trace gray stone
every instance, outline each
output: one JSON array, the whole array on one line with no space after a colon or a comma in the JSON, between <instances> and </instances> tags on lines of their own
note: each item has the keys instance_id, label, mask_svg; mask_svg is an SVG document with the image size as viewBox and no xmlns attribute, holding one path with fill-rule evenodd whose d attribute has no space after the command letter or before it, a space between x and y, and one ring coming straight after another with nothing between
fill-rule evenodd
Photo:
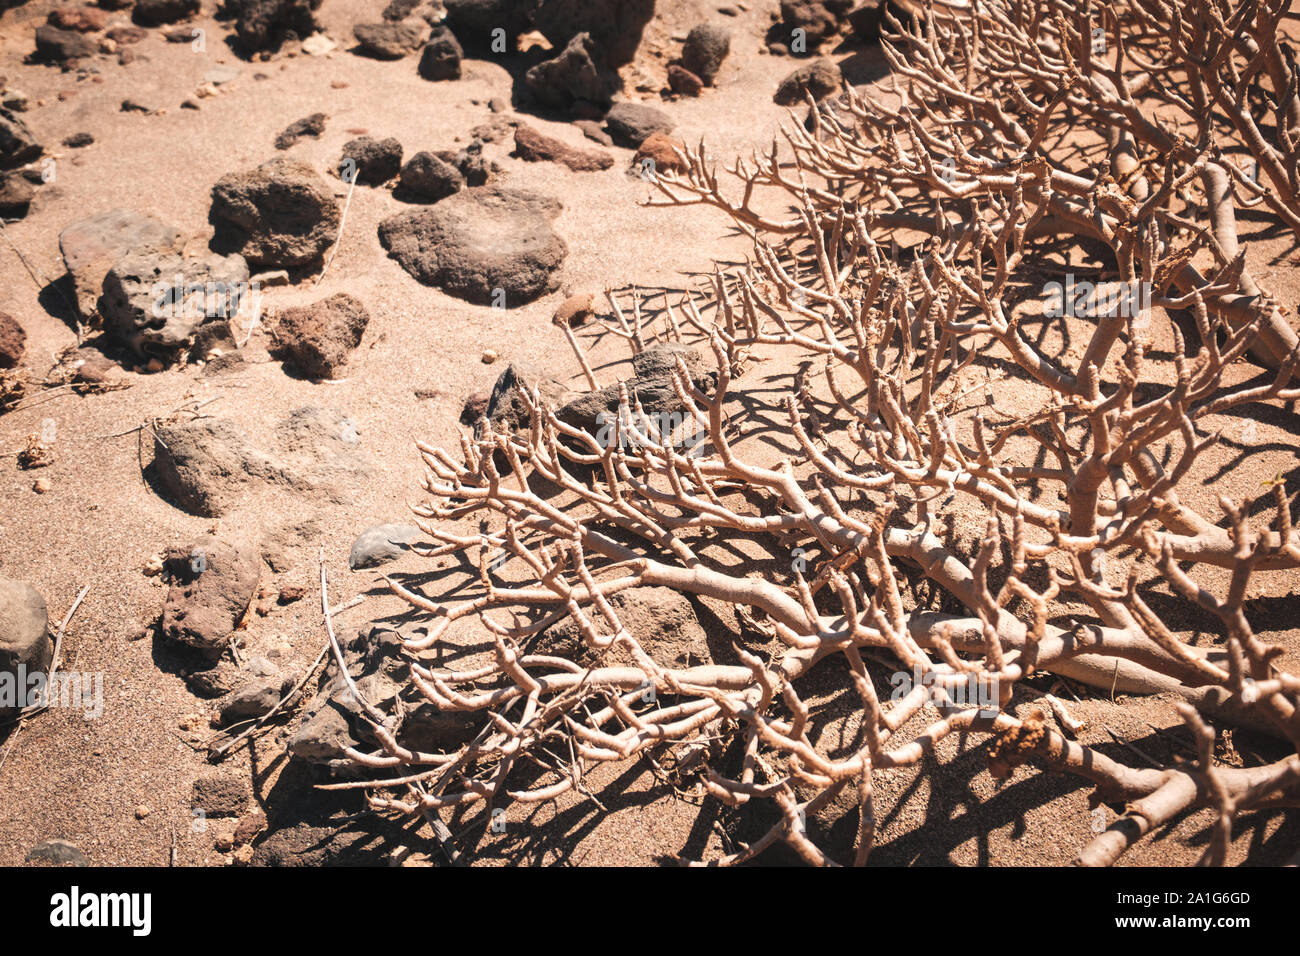
<instances>
[{"instance_id":1,"label":"gray stone","mask_svg":"<svg viewBox=\"0 0 1300 956\"><path fill-rule=\"evenodd\" d=\"M8 720L34 701L29 698L33 688L30 678L34 675L47 675L52 660L53 648L48 629L48 613L44 599L33 587L25 582L0 577L0 721Z\"/></svg>"},{"instance_id":2,"label":"gray stone","mask_svg":"<svg viewBox=\"0 0 1300 956\"><path fill-rule=\"evenodd\" d=\"M252 170L226 175L213 186L211 218L216 228L213 244L218 251L241 253L249 263L276 268L303 266L318 261L333 242L338 231L341 211L331 189L309 165L286 158L279 158L263 164Z\"/></svg>"},{"instance_id":3,"label":"gray stone","mask_svg":"<svg viewBox=\"0 0 1300 956\"><path fill-rule=\"evenodd\" d=\"M183 236L179 230L154 218L123 209L113 209L73 223L60 232L59 243L66 270L71 276L78 308L84 318L89 319L97 314L105 278L116 262L128 254L179 253L183 245Z\"/></svg>"},{"instance_id":4,"label":"gray stone","mask_svg":"<svg viewBox=\"0 0 1300 956\"><path fill-rule=\"evenodd\" d=\"M456 194L432 206L396 215L380 222L379 237L389 254L420 282L439 287L450 294L477 304L513 306L533 300L559 287L558 271L568 253L566 243L552 229L550 220L560 213L560 202L535 194L494 188Z\"/></svg>"},{"instance_id":5,"label":"gray stone","mask_svg":"<svg viewBox=\"0 0 1300 956\"><path fill-rule=\"evenodd\" d=\"M211 517L222 516L246 496L249 483L255 480L274 481L284 477L284 468L253 447L242 430L232 422L217 417L169 425L160 425L155 428L155 467L159 483L171 499L183 509L193 514Z\"/></svg>"},{"instance_id":6,"label":"gray stone","mask_svg":"<svg viewBox=\"0 0 1300 956\"><path fill-rule=\"evenodd\" d=\"M419 50L430 33L430 25L422 19L412 18L394 22L367 23L354 25L353 31L362 51L376 58L386 60L396 60Z\"/></svg>"},{"instance_id":7,"label":"gray stone","mask_svg":"<svg viewBox=\"0 0 1300 956\"><path fill-rule=\"evenodd\" d=\"M60 29L47 24L37 28L35 32L35 53L36 59L48 62L62 62L67 60L92 56L96 53L98 48L95 41L77 32Z\"/></svg>"},{"instance_id":8,"label":"gray stone","mask_svg":"<svg viewBox=\"0 0 1300 956\"><path fill-rule=\"evenodd\" d=\"M352 545L349 556L349 566L353 571L377 567L395 560L410 550L410 545L421 538L423 533L417 526L404 524L385 524L371 527L362 532Z\"/></svg>"},{"instance_id":9,"label":"gray stone","mask_svg":"<svg viewBox=\"0 0 1300 956\"><path fill-rule=\"evenodd\" d=\"M293 686L292 678L279 679L273 676L267 677L263 676L245 680L220 702L219 708L220 720L224 726L244 720L260 718L274 709L283 697Z\"/></svg>"},{"instance_id":10,"label":"gray stone","mask_svg":"<svg viewBox=\"0 0 1300 956\"><path fill-rule=\"evenodd\" d=\"M648 414L668 414L685 411L678 398L674 384L677 357L682 357L695 386L707 393L716 385L716 370L710 370L699 352L686 346L672 343L650 347L633 358L633 375L624 381L630 404L639 400ZM606 423L612 423L619 407L619 390L616 384L592 392L584 393L565 404L556 412L558 419L597 437Z\"/></svg>"},{"instance_id":11,"label":"gray stone","mask_svg":"<svg viewBox=\"0 0 1300 956\"><path fill-rule=\"evenodd\" d=\"M86 867L90 865L89 859L75 845L60 839L52 839L39 844L30 850L25 859L27 863L36 865Z\"/></svg>"},{"instance_id":12,"label":"gray stone","mask_svg":"<svg viewBox=\"0 0 1300 956\"><path fill-rule=\"evenodd\" d=\"M675 126L671 118L663 110L642 104L627 102L620 102L612 107L606 117L606 128L615 144L628 148L635 149L654 133L671 133Z\"/></svg>"},{"instance_id":13,"label":"gray stone","mask_svg":"<svg viewBox=\"0 0 1300 956\"><path fill-rule=\"evenodd\" d=\"M99 307L105 329L113 338L138 353L173 353L192 344L200 326L207 322L232 319L238 313L242 297L248 294L249 271L245 259L237 254L228 257L212 254L194 259L184 259L177 254L131 253L118 260L105 277Z\"/></svg>"}]
</instances>

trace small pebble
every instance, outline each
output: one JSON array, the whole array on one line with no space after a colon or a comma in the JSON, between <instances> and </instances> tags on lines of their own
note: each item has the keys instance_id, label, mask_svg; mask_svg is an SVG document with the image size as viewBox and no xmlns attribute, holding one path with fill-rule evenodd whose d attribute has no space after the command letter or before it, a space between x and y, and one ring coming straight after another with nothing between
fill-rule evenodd
<instances>
[{"instance_id":1,"label":"small pebble","mask_svg":"<svg viewBox=\"0 0 1300 956\"><path fill-rule=\"evenodd\" d=\"M152 809L148 805L142 804L135 807L135 816L137 820L142 820L148 817L152 813Z\"/></svg>"},{"instance_id":2,"label":"small pebble","mask_svg":"<svg viewBox=\"0 0 1300 956\"><path fill-rule=\"evenodd\" d=\"M483 351L481 358L483 364L494 364L499 358L499 353L491 349Z\"/></svg>"},{"instance_id":3,"label":"small pebble","mask_svg":"<svg viewBox=\"0 0 1300 956\"><path fill-rule=\"evenodd\" d=\"M32 490L37 494L47 494L53 487L47 478L41 477L36 479L33 483Z\"/></svg>"}]
</instances>

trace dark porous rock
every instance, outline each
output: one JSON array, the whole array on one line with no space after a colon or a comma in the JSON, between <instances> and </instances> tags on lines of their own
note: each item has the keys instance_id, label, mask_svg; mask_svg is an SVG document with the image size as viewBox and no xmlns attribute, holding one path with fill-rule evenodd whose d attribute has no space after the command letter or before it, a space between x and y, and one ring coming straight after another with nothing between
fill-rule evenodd
<instances>
[{"instance_id":1,"label":"dark porous rock","mask_svg":"<svg viewBox=\"0 0 1300 956\"><path fill-rule=\"evenodd\" d=\"M465 46L473 52L500 56L514 54L516 37L532 28L529 17L529 3L518 0L442 0L446 11L446 23Z\"/></svg>"},{"instance_id":2,"label":"dark porous rock","mask_svg":"<svg viewBox=\"0 0 1300 956\"><path fill-rule=\"evenodd\" d=\"M34 186L17 171L8 171L0 174L0 217L8 219L20 219L25 217L35 196Z\"/></svg>"},{"instance_id":3,"label":"dark porous rock","mask_svg":"<svg viewBox=\"0 0 1300 956\"><path fill-rule=\"evenodd\" d=\"M301 39L309 36L319 29L313 13L320 8L322 0L225 0L225 11L235 17L236 36L246 52L276 49L291 36Z\"/></svg>"},{"instance_id":4,"label":"dark porous rock","mask_svg":"<svg viewBox=\"0 0 1300 956\"><path fill-rule=\"evenodd\" d=\"M277 481L285 476L282 467L254 448L242 430L232 422L216 417L178 424L158 426L155 430L155 466L161 487L178 506L193 514L210 517L220 517L241 501L252 481Z\"/></svg>"},{"instance_id":5,"label":"dark porous rock","mask_svg":"<svg viewBox=\"0 0 1300 956\"><path fill-rule=\"evenodd\" d=\"M691 603L683 594L669 587L636 587L618 592L609 598L609 603L627 631L660 666L688 667L714 663L706 634ZM587 666L637 666L636 661L629 648L620 643L602 651L588 647L575 619L568 617L542 631L527 653L560 657ZM603 618L594 617L598 633L608 633L609 629Z\"/></svg>"},{"instance_id":6,"label":"dark porous rock","mask_svg":"<svg viewBox=\"0 0 1300 956\"><path fill-rule=\"evenodd\" d=\"M788 38L793 50L797 38L801 36L807 51L813 50L838 33L841 23L854 5L854 0L783 0L780 4L782 35ZM797 29L803 33L796 34Z\"/></svg>"},{"instance_id":7,"label":"dark porous rock","mask_svg":"<svg viewBox=\"0 0 1300 956\"><path fill-rule=\"evenodd\" d=\"M38 702L30 697L33 687L30 678L36 674L44 675L48 672L53 656L53 648L48 629L48 611L43 597L29 583L0 577L0 723L16 716L25 707Z\"/></svg>"},{"instance_id":8,"label":"dark porous rock","mask_svg":"<svg viewBox=\"0 0 1300 956\"><path fill-rule=\"evenodd\" d=\"M365 185L379 185L396 177L401 169L403 149L400 142L395 137L378 140L368 136L363 136L345 143L339 167L344 178L349 178L349 174L355 174L356 181Z\"/></svg>"},{"instance_id":9,"label":"dark porous rock","mask_svg":"<svg viewBox=\"0 0 1300 956\"><path fill-rule=\"evenodd\" d=\"M281 157L263 164L252 170L226 175L212 189L213 201L210 217L216 227L213 246L221 251L239 252L252 264L274 268L302 266L317 262L335 239L340 223L340 207L330 188L310 165Z\"/></svg>"},{"instance_id":10,"label":"dark porous rock","mask_svg":"<svg viewBox=\"0 0 1300 956\"><path fill-rule=\"evenodd\" d=\"M595 42L588 33L579 33L571 38L560 54L530 68L525 75L526 86L536 101L544 106L556 109L570 109L578 100L607 106L621 85L617 73L605 65Z\"/></svg>"},{"instance_id":11,"label":"dark porous rock","mask_svg":"<svg viewBox=\"0 0 1300 956\"><path fill-rule=\"evenodd\" d=\"M211 775L194 780L192 791L192 811L197 811L194 816L213 817L233 817L241 815L248 805L251 796L247 783L240 778Z\"/></svg>"},{"instance_id":12,"label":"dark porous rock","mask_svg":"<svg viewBox=\"0 0 1300 956\"><path fill-rule=\"evenodd\" d=\"M83 317L89 319L97 314L99 300L107 274L117 261L129 254L179 253L183 245L183 236L179 230L154 218L124 209L113 209L73 223L60 232L59 243L66 270L72 279L77 305Z\"/></svg>"},{"instance_id":13,"label":"dark porous rock","mask_svg":"<svg viewBox=\"0 0 1300 956\"><path fill-rule=\"evenodd\" d=\"M700 77L684 67L677 64L671 64L667 72L670 90L679 95L695 97L700 95L704 85Z\"/></svg>"},{"instance_id":14,"label":"dark porous rock","mask_svg":"<svg viewBox=\"0 0 1300 956\"><path fill-rule=\"evenodd\" d=\"M616 145L636 150L653 133L671 133L675 127L673 121L663 110L642 104L627 102L620 102L612 107L606 116L606 128Z\"/></svg>"},{"instance_id":15,"label":"dark porous rock","mask_svg":"<svg viewBox=\"0 0 1300 956\"><path fill-rule=\"evenodd\" d=\"M138 23L145 26L158 26L176 22L198 13L200 8L200 0L136 0L133 11L133 19Z\"/></svg>"},{"instance_id":16,"label":"dark porous rock","mask_svg":"<svg viewBox=\"0 0 1300 956\"><path fill-rule=\"evenodd\" d=\"M605 62L616 67L632 61L640 44L644 28L654 16L656 0L536 0L532 13L534 26L556 47L566 43L576 34L588 32L603 52Z\"/></svg>"},{"instance_id":17,"label":"dark porous rock","mask_svg":"<svg viewBox=\"0 0 1300 956\"><path fill-rule=\"evenodd\" d=\"M695 26L687 36L682 53L682 66L697 76L707 85L712 85L730 51L730 32L727 28L717 24L706 23Z\"/></svg>"},{"instance_id":18,"label":"dark porous rock","mask_svg":"<svg viewBox=\"0 0 1300 956\"><path fill-rule=\"evenodd\" d=\"M490 393L481 390L471 394L464 402L459 419L460 424L469 427L474 426L485 414L490 398Z\"/></svg>"},{"instance_id":19,"label":"dark porous rock","mask_svg":"<svg viewBox=\"0 0 1300 956\"><path fill-rule=\"evenodd\" d=\"M256 592L260 570L260 557L257 550L204 535L189 545L169 547L164 557L164 571L170 584L162 616L162 634L169 639L194 648L210 658L216 659L227 649L230 637L244 616Z\"/></svg>"},{"instance_id":20,"label":"dark porous rock","mask_svg":"<svg viewBox=\"0 0 1300 956\"><path fill-rule=\"evenodd\" d=\"M38 143L25 123L8 109L0 108L0 168L7 169L24 165L39 157L43 151L43 147Z\"/></svg>"},{"instance_id":21,"label":"dark porous rock","mask_svg":"<svg viewBox=\"0 0 1300 956\"><path fill-rule=\"evenodd\" d=\"M418 526L406 524L385 524L371 527L362 532L354 542L349 555L349 568L354 571L377 567L395 560L410 551L411 544L420 539L422 533Z\"/></svg>"},{"instance_id":22,"label":"dark porous rock","mask_svg":"<svg viewBox=\"0 0 1300 956\"><path fill-rule=\"evenodd\" d=\"M94 139L93 135L87 132L80 132L67 137L62 141L64 146L71 148L83 148L94 143Z\"/></svg>"},{"instance_id":23,"label":"dark porous rock","mask_svg":"<svg viewBox=\"0 0 1300 956\"><path fill-rule=\"evenodd\" d=\"M806 93L810 93L816 101L839 91L842 83L842 76L839 67L832 61L822 58L797 69L787 76L780 84L773 100L779 105L790 106L803 102Z\"/></svg>"},{"instance_id":24,"label":"dark porous rock","mask_svg":"<svg viewBox=\"0 0 1300 956\"><path fill-rule=\"evenodd\" d=\"M433 206L399 214L382 221L378 230L382 244L404 269L422 283L442 288L445 292L473 303L511 308L552 291L559 286L558 271L567 254L567 246L550 224L561 208L559 201L533 193L495 188L455 194Z\"/></svg>"},{"instance_id":25,"label":"dark porous rock","mask_svg":"<svg viewBox=\"0 0 1300 956\"><path fill-rule=\"evenodd\" d=\"M465 178L456 167L427 151L420 151L405 163L400 170L400 198L409 198L424 202L435 202L457 192L465 186Z\"/></svg>"},{"instance_id":26,"label":"dark porous rock","mask_svg":"<svg viewBox=\"0 0 1300 956\"><path fill-rule=\"evenodd\" d=\"M118 260L106 275L98 305L108 335L138 354L174 354L192 344L200 326L207 322L232 319L239 310L241 300L249 291L249 270L242 256L209 255L187 260L176 254L131 253Z\"/></svg>"},{"instance_id":27,"label":"dark porous rock","mask_svg":"<svg viewBox=\"0 0 1300 956\"><path fill-rule=\"evenodd\" d=\"M35 32L35 58L47 62L62 62L67 60L92 56L98 51L98 45L94 40L74 31L63 30L47 24L37 28Z\"/></svg>"},{"instance_id":28,"label":"dark porous rock","mask_svg":"<svg viewBox=\"0 0 1300 956\"><path fill-rule=\"evenodd\" d=\"M274 143L276 149L281 150L289 149L304 137L319 138L325 129L327 118L325 113L316 113L295 121L278 134Z\"/></svg>"},{"instance_id":29,"label":"dark porous rock","mask_svg":"<svg viewBox=\"0 0 1300 956\"><path fill-rule=\"evenodd\" d=\"M362 51L375 58L385 60L396 60L415 52L421 48L430 32L429 24L422 19L412 18L395 22L368 23L355 25L353 31Z\"/></svg>"},{"instance_id":30,"label":"dark porous rock","mask_svg":"<svg viewBox=\"0 0 1300 956\"><path fill-rule=\"evenodd\" d=\"M346 293L338 293L311 305L286 309L280 314L272 332L275 348L302 372L312 378L325 379L334 377L345 365L352 350L358 346L370 318L362 301Z\"/></svg>"},{"instance_id":31,"label":"dark porous rock","mask_svg":"<svg viewBox=\"0 0 1300 956\"><path fill-rule=\"evenodd\" d=\"M25 350L26 333L20 324L8 313L0 312L0 369L14 368L22 361Z\"/></svg>"},{"instance_id":32,"label":"dark porous rock","mask_svg":"<svg viewBox=\"0 0 1300 956\"><path fill-rule=\"evenodd\" d=\"M88 6L58 7L46 17L49 24L60 29L81 32L95 32L105 29L109 17L105 10Z\"/></svg>"},{"instance_id":33,"label":"dark porous rock","mask_svg":"<svg viewBox=\"0 0 1300 956\"><path fill-rule=\"evenodd\" d=\"M84 853L70 842L59 839L51 839L35 846L26 854L25 863L37 866L61 866L88 867L91 863Z\"/></svg>"},{"instance_id":34,"label":"dark porous rock","mask_svg":"<svg viewBox=\"0 0 1300 956\"><path fill-rule=\"evenodd\" d=\"M496 163L487 159L482 152L482 143L475 140L462 149L453 151L440 151L434 154L439 159L449 164L459 171L467 186L476 187L485 185L500 169Z\"/></svg>"},{"instance_id":35,"label":"dark porous rock","mask_svg":"<svg viewBox=\"0 0 1300 956\"><path fill-rule=\"evenodd\" d=\"M630 399L634 395L648 414L668 414L684 412L674 385L674 376L679 358L683 360L693 384L707 394L716 386L716 370L709 369L698 351L683 345L669 343L650 347L633 358L633 376L623 381ZM555 413L561 421L595 436L609 432L619 407L619 390L616 384L592 392L584 393L568 402Z\"/></svg>"},{"instance_id":36,"label":"dark porous rock","mask_svg":"<svg viewBox=\"0 0 1300 956\"><path fill-rule=\"evenodd\" d=\"M573 147L556 138L547 136L528 126L520 125L515 130L515 154L526 161L547 161L559 163L576 172L586 172L599 171L611 168L614 163L613 157L607 153Z\"/></svg>"},{"instance_id":37,"label":"dark porous rock","mask_svg":"<svg viewBox=\"0 0 1300 956\"><path fill-rule=\"evenodd\" d=\"M446 25L438 25L434 29L423 49L417 71L422 78L432 81L454 80L460 78L463 51L455 35Z\"/></svg>"}]
</instances>

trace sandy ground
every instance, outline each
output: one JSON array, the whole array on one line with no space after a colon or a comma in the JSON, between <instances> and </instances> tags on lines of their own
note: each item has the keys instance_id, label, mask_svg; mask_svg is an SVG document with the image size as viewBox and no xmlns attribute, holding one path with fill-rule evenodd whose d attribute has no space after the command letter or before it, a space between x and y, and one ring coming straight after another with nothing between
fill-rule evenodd
<instances>
[{"instance_id":1,"label":"sandy ground","mask_svg":"<svg viewBox=\"0 0 1300 956\"><path fill-rule=\"evenodd\" d=\"M746 250L716 212L643 208L650 187L627 174L631 152L616 149L617 167L594 175L509 158L509 140L487 148L506 171L502 181L559 196L565 207L555 226L569 245L561 292L508 311L472 306L417 283L385 255L375 235L379 220L403 208L386 190L357 187L337 256L321 284L266 290L269 310L346 290L366 303L372 319L343 381L323 385L288 376L254 333L245 368L210 377L192 367L128 376L131 388L85 398L61 392L0 418L0 451L12 453L49 418L57 429L54 465L39 472L20 471L11 454L0 460L0 574L37 583L57 621L84 585L91 588L66 633L64 659L72 670L104 673L105 711L99 720L55 709L0 741L0 865L21 863L31 846L56 836L78 845L95 865L165 865L174 846L179 865L220 864L210 833L191 827L191 784L211 772L248 779L259 799L308 799L310 780L286 773L282 744L292 723L212 769L181 726L209 705L188 692L170 651L152 637L132 640L160 614L165 585L141 572L153 554L209 530L283 541L292 565L280 575L263 568L263 583L306 585L307 599L250 619L244 638L253 654L277 646L300 671L322 648L315 549L323 545L335 603L374 589L375 574L348 572L346 552L358 531L376 522L405 520L421 475L413 441L455 445L457 416L466 395L491 386L506 361L519 357L573 374L577 365L549 317L564 294L625 287L683 289L714 262L741 259ZM85 150L54 149L58 178L5 234L47 281L62 275L58 231L86 215L120 206L153 215L184 230L196 248L206 245L210 186L222 175L275 157L274 136L295 119L319 111L330 117L322 138L302 140L287 154L326 169L336 163L342 144L359 133L398 137L407 152L451 148L492 117L488 100L511 95L512 76L498 63L470 59L457 83L429 83L416 76L414 59L384 63L347 53L353 22L377 20L383 2L327 3L320 19L341 48L329 57L282 56L265 63L239 61L219 39L228 29L206 18L207 52L167 43L153 30L129 66L99 56L97 82L22 62L51 3L32 2L0 19L0 72L32 99L25 121L48 147L82 130L96 138ZM1092 816L1082 782L1023 768L1000 786L990 778L972 741L950 740L921 769L880 776L877 862L902 865L1066 863L1091 834ZM154 492L140 472L152 449L136 432L109 438L193 398L218 400L204 410L239 422L258 443L286 413L305 404L340 408L356 422L371 475L345 504L271 496L252 498L219 521L188 516ZM645 765L605 769L591 781L604 808L578 795L532 810L510 808L505 830L468 841L473 860L506 863L638 864L713 856L754 823L660 783ZM732 26L732 52L714 91L666 105L685 140L706 138L714 155L726 158L768 143L786 114L770 100L777 81L796 65L762 50L769 3L754 3ZM38 289L6 243L0 305L28 330L28 366L39 376L75 338L73 328L38 302ZM1169 702L1153 698L1119 707L1091 699L1079 706L1092 725L1084 739L1130 757L1101 727L1106 725L1158 760L1169 755L1176 717ZM663 53L714 5L672 2L650 29L636 68L662 85ZM1127 863L1192 863L1205 844L1207 816L1201 815L1157 835L1126 859ZM1297 824L1280 813L1256 815L1258 829L1242 832L1233 853L1297 840ZM179 109L209 68L221 63L239 66L241 77L197 111ZM1294 417L1279 430L1273 457L1253 463L1249 478L1294 470ZM338 618L343 633L401 608L393 598L375 596ZM527 123L575 145L594 146L574 127L528 116ZM1280 621L1294 621L1295 597L1285 585L1274 596ZM160 107L159 115L119 112L127 97ZM1289 639L1294 662L1295 632L1281 623L1265 636ZM848 688L827 686L823 706L845 699ZM35 476L51 481L49 494L32 492ZM1203 487L1207 504L1215 490L1212 467ZM503 364L479 361L490 348Z\"/></svg>"}]
</instances>

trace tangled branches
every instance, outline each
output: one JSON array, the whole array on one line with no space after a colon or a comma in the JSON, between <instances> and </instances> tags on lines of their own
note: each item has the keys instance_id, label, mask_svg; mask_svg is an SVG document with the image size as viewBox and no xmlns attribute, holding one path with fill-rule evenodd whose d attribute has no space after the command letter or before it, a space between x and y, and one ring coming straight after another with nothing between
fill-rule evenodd
<instances>
[{"instance_id":1,"label":"tangled branches","mask_svg":"<svg viewBox=\"0 0 1300 956\"><path fill-rule=\"evenodd\" d=\"M771 800L780 816L764 835L722 860L740 863L782 840L811 863L835 862L808 835L805 818L847 792L860 806L853 862L866 862L874 842L873 773L918 762L948 734L988 735L990 769L1003 776L1026 760L1087 779L1124 814L1080 851L1080 863L1109 864L1156 827L1198 807L1218 813L1203 863L1224 862L1235 816L1270 801L1293 800L1300 781L1300 679L1276 666L1283 649L1260 639L1247 615L1251 583L1300 568L1300 539L1281 477L1256 498L1217 497L1217 511L1197 505L1197 466L1221 439L1216 423L1242 406L1294 402L1300 347L1283 310L1249 273L1236 212L1252 206L1295 233L1300 75L1278 28L1288 3L1157 0L1137 8L1050 0L931 5L887 41L891 83L818 105L765 154L733 166L724 182L700 147L685 152L686 174L660 177L657 203L721 208L753 241L753 260L649 318L611 295L611 330L639 354L661 339L691 345L717 369L706 381L679 348L670 421L621 384L613 428L594 436L525 389L526 424L514 430L485 420L456 455L421 444L429 501L416 509L438 555L465 555L478 567L477 588L464 600L436 599L393 579L392 590L431 618L426 636L406 641L413 690L441 710L482 714L482 732L454 754L412 752L379 711L371 714L377 752L350 751L375 808L414 813L483 802L551 800L581 783L593 764L669 753L711 796L732 806ZM1175 694L1198 757L1172 766L1132 768L1055 730L1030 678L1042 672L1113 692ZM619 616L617 594L656 585L730 606L759 642L737 642L735 662L683 666L657 658ZM815 746L802 681L815 667L845 668L862 712L854 747L834 757ZM794 371L777 408L785 446L755 440L738 422L745 373L759 359ZM1284 758L1244 768L1216 764L1212 722L1245 724L1285 741ZM430 656L465 619L481 621L493 643L479 666L453 668ZM585 663L535 650L535 638L568 618L589 652ZM922 680L884 701L868 663L883 660ZM812 564L783 577L755 561L799 548ZM1188 640L1185 614L1215 621L1210 647ZM1095 282L1075 283L1085 253L1103 263ZM550 778L533 788L511 782L522 765ZM1242 370L1248 354L1270 371L1252 378ZM722 742L734 744L740 758L724 767ZM899 732L924 714L921 733Z\"/></svg>"}]
</instances>

